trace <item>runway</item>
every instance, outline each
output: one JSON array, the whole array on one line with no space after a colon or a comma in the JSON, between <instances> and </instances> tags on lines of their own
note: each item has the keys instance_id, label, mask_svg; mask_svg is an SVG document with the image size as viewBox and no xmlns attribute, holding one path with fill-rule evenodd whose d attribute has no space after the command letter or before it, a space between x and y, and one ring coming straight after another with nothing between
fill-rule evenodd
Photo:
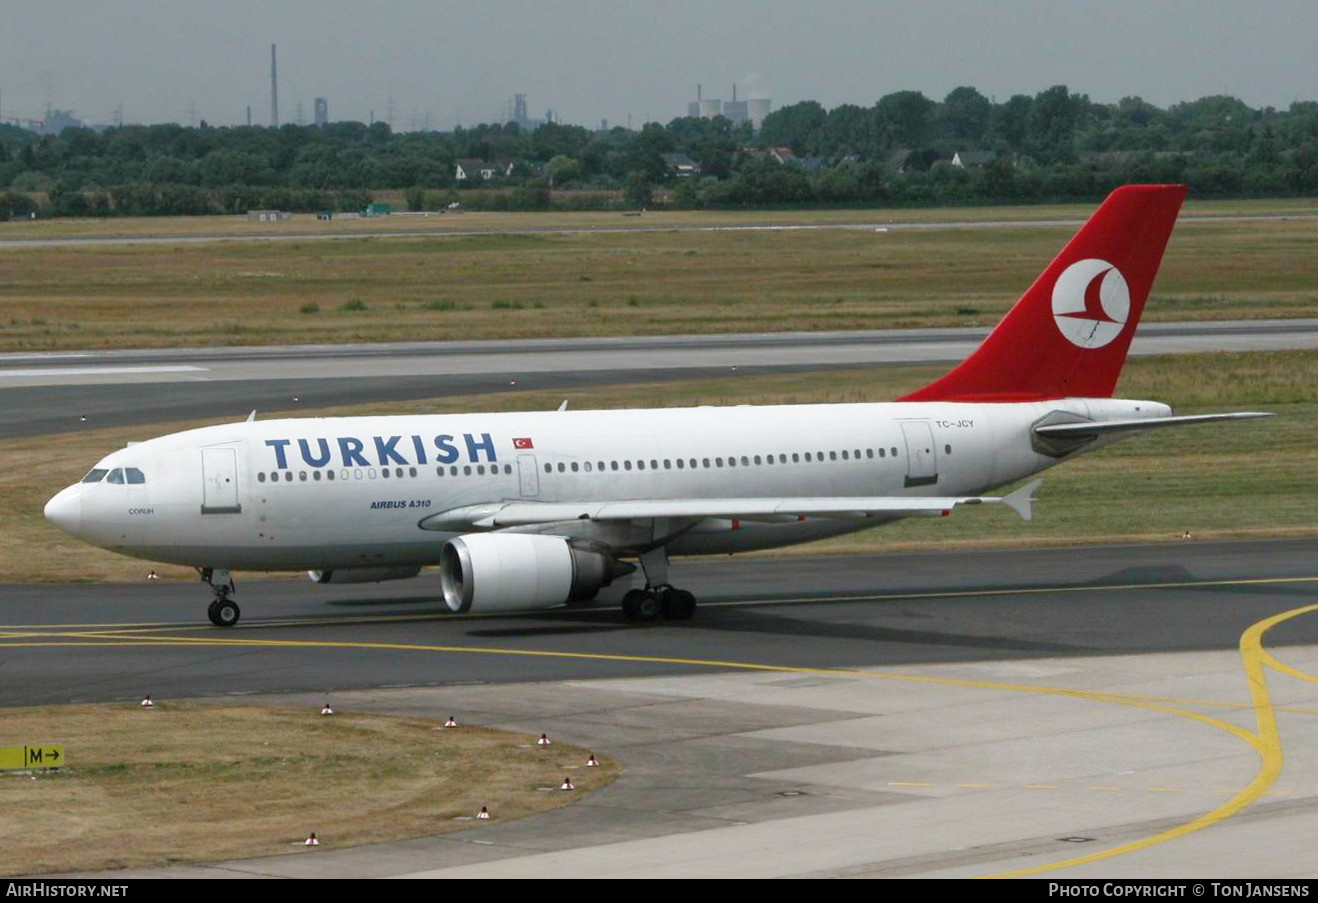
<instances>
[{"instance_id":1,"label":"runway","mask_svg":"<svg viewBox=\"0 0 1318 903\"><path fill-rule=\"evenodd\" d=\"M561 339L332 346L294 346L0 354L0 434L21 437L100 427L154 423L199 415L243 417L252 410L268 411L528 389L564 391L614 384L826 370L832 368L960 361L976 347L988 330L972 328L843 332ZM1134 355L1229 351L1306 350L1318 348L1318 319L1142 324L1131 348Z\"/></svg>"},{"instance_id":2,"label":"runway","mask_svg":"<svg viewBox=\"0 0 1318 903\"><path fill-rule=\"evenodd\" d=\"M1318 816L1318 685L1297 676L1318 671L1318 581L1314 539L783 559L692 560L675 564L674 580L701 595L703 607L689 624L628 625L605 598L582 609L482 618L438 614L432 579L358 588L272 580L240 583L245 621L230 631L203 621L204 587L189 585L0 587L0 661L5 705L98 700L133 704L149 691L167 714L170 699L198 696L384 712L497 726L535 736L540 730L620 759L627 769L616 783L564 810L433 838L171 869L163 874L204 877L309 876L852 876L965 875L1282 877L1313 873L1307 846Z\"/></svg>"}]
</instances>

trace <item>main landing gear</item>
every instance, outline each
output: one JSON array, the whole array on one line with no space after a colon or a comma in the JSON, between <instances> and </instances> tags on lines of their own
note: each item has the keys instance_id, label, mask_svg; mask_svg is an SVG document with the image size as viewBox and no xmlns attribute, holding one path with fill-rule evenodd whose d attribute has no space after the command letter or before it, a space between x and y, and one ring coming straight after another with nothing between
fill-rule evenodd
<instances>
[{"instance_id":1,"label":"main landing gear","mask_svg":"<svg viewBox=\"0 0 1318 903\"><path fill-rule=\"evenodd\" d=\"M644 589L634 589L627 592L622 598L622 608L628 620L648 622L664 618L670 620L688 620L694 615L696 608L696 597L689 592L672 587L667 581L667 556L664 548L658 548L644 554L639 558L648 583Z\"/></svg>"},{"instance_id":2,"label":"main landing gear","mask_svg":"<svg viewBox=\"0 0 1318 903\"><path fill-rule=\"evenodd\" d=\"M627 592L622 599L622 608L628 620L639 621L654 621L662 617L671 620L688 620L693 616L696 608L696 599L690 592L667 586L661 586L653 588L635 589Z\"/></svg>"},{"instance_id":3,"label":"main landing gear","mask_svg":"<svg viewBox=\"0 0 1318 903\"><path fill-rule=\"evenodd\" d=\"M239 606L233 599L235 588L230 573L227 569L202 568L200 572L202 581L210 586L214 594L214 599L208 607L208 615L211 622L218 627L233 627L238 621L241 614Z\"/></svg>"}]
</instances>

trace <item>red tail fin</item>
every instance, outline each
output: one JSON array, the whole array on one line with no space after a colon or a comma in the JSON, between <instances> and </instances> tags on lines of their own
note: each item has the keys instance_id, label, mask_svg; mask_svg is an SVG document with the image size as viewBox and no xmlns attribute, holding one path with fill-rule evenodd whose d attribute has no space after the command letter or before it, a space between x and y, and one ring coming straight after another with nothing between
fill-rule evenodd
<instances>
[{"instance_id":1,"label":"red tail fin","mask_svg":"<svg viewBox=\"0 0 1318 903\"><path fill-rule=\"evenodd\" d=\"M1007 402L1071 396L1111 397L1187 188L1180 185L1133 185L1115 189L973 354L941 379L899 400Z\"/></svg>"}]
</instances>

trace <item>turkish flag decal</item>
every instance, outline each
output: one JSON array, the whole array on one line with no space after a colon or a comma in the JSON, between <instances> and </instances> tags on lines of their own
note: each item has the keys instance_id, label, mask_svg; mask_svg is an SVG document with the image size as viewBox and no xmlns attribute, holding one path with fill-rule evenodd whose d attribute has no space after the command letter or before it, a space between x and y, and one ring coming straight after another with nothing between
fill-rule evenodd
<instances>
[{"instance_id":1,"label":"turkish flag decal","mask_svg":"<svg viewBox=\"0 0 1318 903\"><path fill-rule=\"evenodd\" d=\"M534 449L532 438L514 438L513 442L515 449Z\"/></svg>"}]
</instances>

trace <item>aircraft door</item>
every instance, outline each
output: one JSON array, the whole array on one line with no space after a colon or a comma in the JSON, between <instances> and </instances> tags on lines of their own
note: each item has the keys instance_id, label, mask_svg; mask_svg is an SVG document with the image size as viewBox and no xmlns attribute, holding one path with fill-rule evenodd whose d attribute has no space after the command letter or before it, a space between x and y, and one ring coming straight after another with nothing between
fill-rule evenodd
<instances>
[{"instance_id":1,"label":"aircraft door","mask_svg":"<svg viewBox=\"0 0 1318 903\"><path fill-rule=\"evenodd\" d=\"M518 463L521 497L526 498L536 498L539 494L539 483L536 456L531 454L518 455Z\"/></svg>"},{"instance_id":2,"label":"aircraft door","mask_svg":"<svg viewBox=\"0 0 1318 903\"><path fill-rule=\"evenodd\" d=\"M936 452L934 438L929 423L924 421L914 421L901 423L905 442L907 462L906 488L936 484L938 480Z\"/></svg>"},{"instance_id":3,"label":"aircraft door","mask_svg":"<svg viewBox=\"0 0 1318 903\"><path fill-rule=\"evenodd\" d=\"M241 508L239 498L236 449L230 447L202 448L203 495L201 513L212 514L241 513Z\"/></svg>"}]
</instances>

